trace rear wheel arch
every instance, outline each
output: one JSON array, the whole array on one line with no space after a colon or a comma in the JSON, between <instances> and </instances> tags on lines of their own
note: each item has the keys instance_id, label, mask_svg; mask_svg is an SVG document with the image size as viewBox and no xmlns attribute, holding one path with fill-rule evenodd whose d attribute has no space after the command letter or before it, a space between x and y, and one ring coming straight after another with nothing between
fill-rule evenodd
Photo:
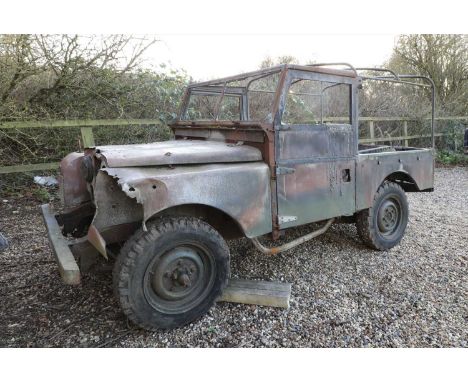
<instances>
[{"instance_id":1,"label":"rear wheel arch","mask_svg":"<svg viewBox=\"0 0 468 382\"><path fill-rule=\"evenodd\" d=\"M397 184L406 192L419 192L420 189L413 177L410 176L407 172L403 171L396 171L387 176L383 181L379 187L386 182L392 182Z\"/></svg>"}]
</instances>

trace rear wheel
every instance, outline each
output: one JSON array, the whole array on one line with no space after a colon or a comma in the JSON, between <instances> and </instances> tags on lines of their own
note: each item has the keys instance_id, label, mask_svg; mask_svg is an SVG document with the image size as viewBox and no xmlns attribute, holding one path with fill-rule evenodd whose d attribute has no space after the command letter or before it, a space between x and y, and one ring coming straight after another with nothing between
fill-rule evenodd
<instances>
[{"instance_id":1,"label":"rear wheel","mask_svg":"<svg viewBox=\"0 0 468 382\"><path fill-rule=\"evenodd\" d=\"M114 287L116 295L126 315L137 325L150 330L172 328L185 325L205 314L221 294L227 282L229 274L229 250L223 238L210 225L196 218L186 217L182 218L163 218L148 224L148 232L140 230L124 245L114 268Z\"/></svg>"},{"instance_id":2,"label":"rear wheel","mask_svg":"<svg viewBox=\"0 0 468 382\"><path fill-rule=\"evenodd\" d=\"M387 250L397 245L401 240L407 227L409 208L405 192L398 184L391 182L385 182L378 189L374 197L373 205L368 209L359 212L356 221L357 230L359 235L366 245L378 250Z\"/></svg>"}]
</instances>

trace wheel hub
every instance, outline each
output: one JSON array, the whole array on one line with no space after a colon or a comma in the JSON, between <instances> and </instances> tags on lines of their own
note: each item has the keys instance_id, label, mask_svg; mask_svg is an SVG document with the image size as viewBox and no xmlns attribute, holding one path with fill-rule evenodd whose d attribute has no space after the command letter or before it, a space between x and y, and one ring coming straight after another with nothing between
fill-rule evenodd
<instances>
[{"instance_id":1,"label":"wheel hub","mask_svg":"<svg viewBox=\"0 0 468 382\"><path fill-rule=\"evenodd\" d=\"M170 300L174 301L183 299L190 295L198 286L202 278L204 271L204 264L195 248L184 246L180 246L164 254L151 274L151 286L154 292L160 297L166 300Z\"/></svg>"},{"instance_id":2,"label":"wheel hub","mask_svg":"<svg viewBox=\"0 0 468 382\"><path fill-rule=\"evenodd\" d=\"M391 200L385 200L382 204L379 210L377 221L379 229L382 233L389 233L393 232L399 221L399 209L395 202Z\"/></svg>"}]
</instances>

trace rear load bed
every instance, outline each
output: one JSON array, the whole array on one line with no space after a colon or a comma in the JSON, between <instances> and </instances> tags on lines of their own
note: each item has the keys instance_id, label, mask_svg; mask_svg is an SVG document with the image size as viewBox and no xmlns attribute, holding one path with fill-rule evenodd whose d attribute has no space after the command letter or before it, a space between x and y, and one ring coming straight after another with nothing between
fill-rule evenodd
<instances>
[{"instance_id":1,"label":"rear load bed","mask_svg":"<svg viewBox=\"0 0 468 382\"><path fill-rule=\"evenodd\" d=\"M359 210L365 209L370 207L375 193L380 184L386 179L395 180L396 178L405 179L399 182L403 189L408 192L423 191L433 191L434 177L434 153L432 149L425 149L405 147L374 146L376 150L381 152L370 151L369 148L365 148L360 145L356 166L356 209Z\"/></svg>"}]
</instances>

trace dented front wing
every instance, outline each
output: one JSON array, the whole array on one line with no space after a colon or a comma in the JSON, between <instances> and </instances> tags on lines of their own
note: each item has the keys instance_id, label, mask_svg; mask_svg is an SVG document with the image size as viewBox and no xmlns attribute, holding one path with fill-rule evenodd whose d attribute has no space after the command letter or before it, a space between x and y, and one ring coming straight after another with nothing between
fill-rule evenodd
<instances>
[{"instance_id":1,"label":"dented front wing","mask_svg":"<svg viewBox=\"0 0 468 382\"><path fill-rule=\"evenodd\" d=\"M270 173L267 165L261 162L195 165L186 165L175 167L145 167L101 168L98 172L94 184L94 202L97 210L88 233L88 240L106 257L106 242L104 233L134 222L141 222L144 229L147 221L169 208L187 205L200 205L210 207L223 212L236 221L247 238L256 237L272 231L271 212Z\"/></svg>"}]
</instances>

